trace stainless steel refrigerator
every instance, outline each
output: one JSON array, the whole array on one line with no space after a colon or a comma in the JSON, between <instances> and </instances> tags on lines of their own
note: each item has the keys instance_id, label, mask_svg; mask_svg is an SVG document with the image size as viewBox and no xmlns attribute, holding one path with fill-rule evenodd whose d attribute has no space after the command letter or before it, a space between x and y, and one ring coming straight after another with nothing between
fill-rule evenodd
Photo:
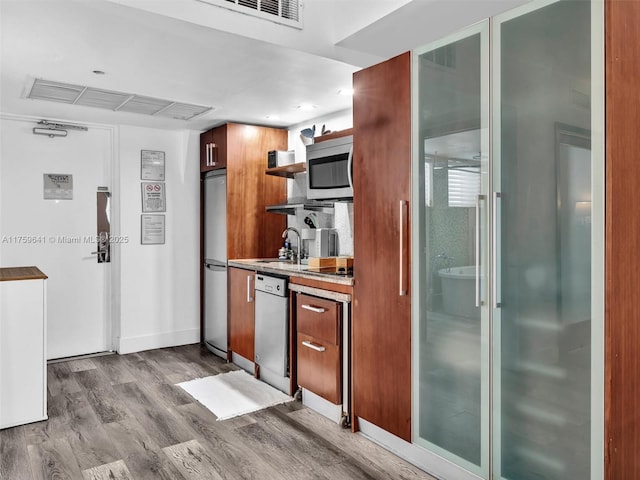
<instances>
[{"instance_id":1,"label":"stainless steel refrigerator","mask_svg":"<svg viewBox=\"0 0 640 480\"><path fill-rule=\"evenodd\" d=\"M227 355L227 253L226 204L226 170L217 170L207 173L204 182L204 338L206 347L213 353L226 359Z\"/></svg>"}]
</instances>

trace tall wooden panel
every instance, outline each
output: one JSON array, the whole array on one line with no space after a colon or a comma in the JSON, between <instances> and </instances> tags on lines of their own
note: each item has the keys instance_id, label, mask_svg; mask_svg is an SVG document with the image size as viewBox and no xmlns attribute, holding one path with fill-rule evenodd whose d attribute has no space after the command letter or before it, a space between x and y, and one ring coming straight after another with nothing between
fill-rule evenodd
<instances>
[{"instance_id":1,"label":"tall wooden panel","mask_svg":"<svg viewBox=\"0 0 640 480\"><path fill-rule=\"evenodd\" d=\"M605 308L605 472L607 480L640 479L640 414L638 408L640 397L640 211L637 198L640 187L640 163L638 159L640 148L640 38L638 27L640 20L640 1L606 0L605 5L606 143L606 246L605 269L606 275Z\"/></svg>"},{"instance_id":2,"label":"tall wooden panel","mask_svg":"<svg viewBox=\"0 0 640 480\"><path fill-rule=\"evenodd\" d=\"M407 53L354 74L354 164L354 291L352 341L354 414L406 440L411 441L411 333L409 215L408 203L401 207L401 202L410 200L411 143L410 84L410 54ZM400 290L407 293L400 296Z\"/></svg>"},{"instance_id":3,"label":"tall wooden panel","mask_svg":"<svg viewBox=\"0 0 640 480\"><path fill-rule=\"evenodd\" d=\"M281 203L286 200L286 182L281 178L265 175L267 163L267 151L272 150L287 150L287 130L236 124L227 124L227 250L229 259L238 259L268 257L275 257L282 244L281 233L286 227L286 216L265 212L265 205Z\"/></svg>"}]
</instances>

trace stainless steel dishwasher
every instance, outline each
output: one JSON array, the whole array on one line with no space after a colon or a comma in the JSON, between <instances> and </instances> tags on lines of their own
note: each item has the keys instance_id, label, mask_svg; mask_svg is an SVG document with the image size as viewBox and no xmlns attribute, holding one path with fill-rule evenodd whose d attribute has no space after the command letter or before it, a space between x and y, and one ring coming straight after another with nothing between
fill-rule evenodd
<instances>
[{"instance_id":1,"label":"stainless steel dishwasher","mask_svg":"<svg viewBox=\"0 0 640 480\"><path fill-rule=\"evenodd\" d=\"M273 277L258 273L255 278L255 362L259 367L259 379L290 395L290 389L288 356L289 340L289 318L288 283L286 278Z\"/></svg>"}]
</instances>

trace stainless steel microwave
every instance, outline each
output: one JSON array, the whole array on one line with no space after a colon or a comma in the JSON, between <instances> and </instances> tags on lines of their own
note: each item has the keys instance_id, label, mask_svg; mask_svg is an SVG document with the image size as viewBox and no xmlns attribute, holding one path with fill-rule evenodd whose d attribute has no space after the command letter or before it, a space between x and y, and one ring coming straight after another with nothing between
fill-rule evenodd
<instances>
[{"instance_id":1,"label":"stainless steel microwave","mask_svg":"<svg viewBox=\"0 0 640 480\"><path fill-rule=\"evenodd\" d=\"M353 136L346 136L306 146L307 176L307 199L346 199L353 198L352 160L353 156Z\"/></svg>"}]
</instances>

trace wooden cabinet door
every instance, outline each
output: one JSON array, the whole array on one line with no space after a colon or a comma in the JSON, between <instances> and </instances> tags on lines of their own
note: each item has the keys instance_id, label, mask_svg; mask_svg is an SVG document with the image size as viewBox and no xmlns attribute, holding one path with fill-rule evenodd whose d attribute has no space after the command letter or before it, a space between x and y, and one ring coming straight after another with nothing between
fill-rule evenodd
<instances>
[{"instance_id":1,"label":"wooden cabinet door","mask_svg":"<svg viewBox=\"0 0 640 480\"><path fill-rule=\"evenodd\" d=\"M209 171L213 169L210 165L211 161L211 151L212 135L213 129L205 132L200 135L200 171L205 172Z\"/></svg>"},{"instance_id":2,"label":"wooden cabinet door","mask_svg":"<svg viewBox=\"0 0 640 480\"><path fill-rule=\"evenodd\" d=\"M341 404L341 358L339 346L303 333L297 333L297 377L299 385L335 404Z\"/></svg>"},{"instance_id":3,"label":"wooden cabinet door","mask_svg":"<svg viewBox=\"0 0 640 480\"><path fill-rule=\"evenodd\" d=\"M227 163L227 141L226 134L227 130L226 125L209 130L201 134L200 139L200 168L201 172L205 172L226 167Z\"/></svg>"},{"instance_id":4,"label":"wooden cabinet door","mask_svg":"<svg viewBox=\"0 0 640 480\"><path fill-rule=\"evenodd\" d=\"M228 268L228 282L229 300L228 305L229 339L229 343L231 351L253 362L255 351L255 313L254 309L255 303L255 294L254 290L255 284L255 272L236 268Z\"/></svg>"},{"instance_id":5,"label":"wooden cabinet door","mask_svg":"<svg viewBox=\"0 0 640 480\"><path fill-rule=\"evenodd\" d=\"M411 155L411 123L410 54L406 53L382 63L355 73L353 109L354 123L354 289L352 343L354 414L406 440L411 442L411 332L409 214Z\"/></svg>"},{"instance_id":6,"label":"wooden cabinet door","mask_svg":"<svg viewBox=\"0 0 640 480\"><path fill-rule=\"evenodd\" d=\"M286 202L286 182L283 178L266 175L268 150L286 150L288 134L286 130L230 123L226 125L227 131L227 207L228 231L227 246L229 259L238 259L276 257L283 241L281 235L286 226L286 216L266 212L265 205Z\"/></svg>"}]
</instances>

